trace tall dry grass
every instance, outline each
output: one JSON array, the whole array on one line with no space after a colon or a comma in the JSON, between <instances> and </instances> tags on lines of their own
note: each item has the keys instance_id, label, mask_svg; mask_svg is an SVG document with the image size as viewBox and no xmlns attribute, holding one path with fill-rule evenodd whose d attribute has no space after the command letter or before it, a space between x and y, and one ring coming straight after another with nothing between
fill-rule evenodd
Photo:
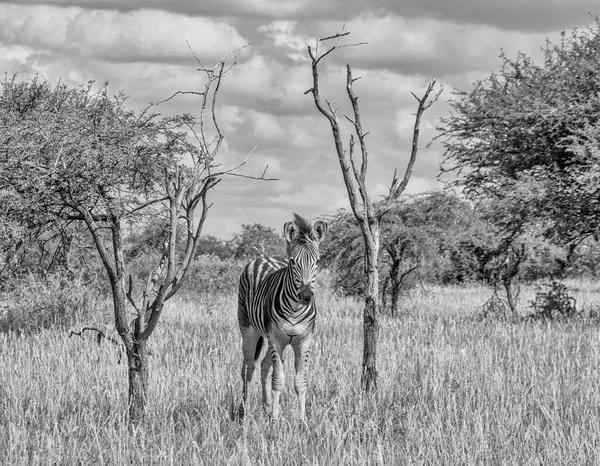
<instances>
[{"instance_id":1,"label":"tall dry grass","mask_svg":"<svg viewBox=\"0 0 600 466\"><path fill-rule=\"evenodd\" d=\"M379 391L375 398L362 397L359 380L362 345L361 306L352 300L321 294L316 342L311 361L307 407L309 426L306 430L297 419L291 351L285 361L287 380L281 421L273 425L261 410L258 379L253 381L247 416L242 423L230 418L239 401L241 351L236 319L235 296L202 297L194 301L173 300L151 342L150 383L147 418L139 432L129 432L126 420L126 366L118 361L117 349L109 344L95 345L93 338L69 338L66 332L51 329L30 336L0 333L0 462L7 465L34 464L207 464L317 464L322 465L355 464L599 464L600 441L600 343L597 324L584 320L546 324L481 322L471 316L490 294L484 287L458 288L417 288L404 302L405 313L400 318L382 318L379 352ZM578 283L576 295L580 302L600 302L600 293L590 284Z\"/></svg>"}]
</instances>

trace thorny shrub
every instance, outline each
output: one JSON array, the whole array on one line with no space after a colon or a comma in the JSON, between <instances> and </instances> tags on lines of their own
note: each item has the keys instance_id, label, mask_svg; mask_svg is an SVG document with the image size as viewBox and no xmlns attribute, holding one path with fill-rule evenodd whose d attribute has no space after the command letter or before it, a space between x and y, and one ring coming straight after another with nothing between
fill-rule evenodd
<instances>
[{"instance_id":1,"label":"thorny shrub","mask_svg":"<svg viewBox=\"0 0 600 466\"><path fill-rule=\"evenodd\" d=\"M549 284L542 285L546 290L541 289L536 293L535 300L530 303L533 311L528 317L534 319L545 319L549 320L556 319L562 319L582 316L580 311L577 310L576 299L569 295L567 287L562 283L552 278Z\"/></svg>"}]
</instances>

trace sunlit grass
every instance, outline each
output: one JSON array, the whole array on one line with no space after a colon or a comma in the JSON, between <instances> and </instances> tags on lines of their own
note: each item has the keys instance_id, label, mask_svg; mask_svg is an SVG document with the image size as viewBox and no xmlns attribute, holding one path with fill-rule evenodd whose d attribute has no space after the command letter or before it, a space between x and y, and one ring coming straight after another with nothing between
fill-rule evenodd
<instances>
[{"instance_id":1,"label":"sunlit grass","mask_svg":"<svg viewBox=\"0 0 600 466\"><path fill-rule=\"evenodd\" d=\"M285 361L287 381L282 400L282 419L274 426L262 412L258 377L252 382L248 413L243 423L230 418L239 401L241 354L234 296L204 297L194 302L176 298L169 306L151 342L149 401L145 424L136 432L128 431L126 419L126 365L119 358L117 348L105 341L99 346L92 337L70 339L66 333L48 330L30 336L0 335L0 461L7 465L34 464L443 464L597 464L600 445L600 344L597 325L585 320L550 324L481 322L472 317L489 296L490 290L476 285L470 288L428 287L416 290L405 300L401 316L380 318L379 389L376 398L364 398L359 387L362 344L361 304L349 299L321 296L316 342L309 373L308 430L298 421L290 350ZM600 302L600 294L590 283L569 283L580 303ZM535 290L524 290L524 304Z\"/></svg>"}]
</instances>

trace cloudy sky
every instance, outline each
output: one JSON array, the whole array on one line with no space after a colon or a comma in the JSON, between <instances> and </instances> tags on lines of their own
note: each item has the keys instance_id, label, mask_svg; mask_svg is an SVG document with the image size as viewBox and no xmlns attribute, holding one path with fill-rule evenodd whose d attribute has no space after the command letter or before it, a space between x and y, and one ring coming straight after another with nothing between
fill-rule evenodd
<instances>
[{"instance_id":1,"label":"cloudy sky","mask_svg":"<svg viewBox=\"0 0 600 466\"><path fill-rule=\"evenodd\" d=\"M225 179L210 197L214 204L205 232L227 239L244 224L259 222L280 230L293 211L310 218L331 213L348 203L327 121L317 112L310 96L304 94L312 82L306 46L343 29L351 32L350 41L369 43L360 47L345 48L329 56L321 68L322 92L342 116L350 114L345 95L345 63L351 63L356 77L355 93L359 95L370 157L369 182L374 198L385 193L396 166L402 174L409 154L415 103L411 91L421 95L431 77L446 86L440 101L423 116L420 154L406 193L418 193L442 186L437 179L442 154L439 145L424 146L434 137L439 118L447 114L452 89L468 90L476 80L483 79L499 67L501 49L513 58L519 50L537 58L547 38L557 43L561 31L593 24L589 13L600 14L597 0L324 0L67 0L0 2L0 72L42 73L47 79L77 85L93 80L109 80L112 91L125 90L134 109L167 98L177 90L198 90L201 83L187 41L204 64L213 64L232 49L251 44L238 53L237 66L222 86L218 116L227 139L219 159L225 168L236 165L259 144L242 173L257 175L268 165L267 174L279 181L262 182L235 178ZM184 97L176 101L177 111L193 111L198 102Z\"/></svg>"}]
</instances>

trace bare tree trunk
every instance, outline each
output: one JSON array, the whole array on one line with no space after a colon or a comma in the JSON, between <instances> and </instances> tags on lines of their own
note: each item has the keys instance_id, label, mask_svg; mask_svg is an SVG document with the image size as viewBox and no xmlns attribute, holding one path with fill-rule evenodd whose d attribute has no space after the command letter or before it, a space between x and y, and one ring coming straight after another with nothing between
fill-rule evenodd
<instances>
[{"instance_id":1,"label":"bare tree trunk","mask_svg":"<svg viewBox=\"0 0 600 466\"><path fill-rule=\"evenodd\" d=\"M129 384L129 420L134 425L138 425L143 421L147 399L148 377L147 340L134 340L132 349L127 351Z\"/></svg>"},{"instance_id":2,"label":"bare tree trunk","mask_svg":"<svg viewBox=\"0 0 600 466\"><path fill-rule=\"evenodd\" d=\"M417 154L420 120L423 112L432 105L439 96L441 89L435 97L429 101L429 96L435 85L434 79L430 82L421 100L413 94L419 103L415 119L411 154L402 182L398 178L395 170L388 195L381 201L374 205L370 198L367 187L368 152L365 140L367 133L362 128L358 100L353 91L353 84L358 78L353 78L350 65L346 65L346 90L352 106L353 119L346 117L352 124L355 133L351 134L347 152L344 148L338 116L328 100L324 106L319 91L318 65L321 60L336 49L349 45L339 45L339 40L350 32L342 32L316 41L314 50L308 45L308 52L312 65L313 87L304 92L312 94L316 107L329 121L342 174L347 190L351 208L360 226L365 246L366 281L364 319L364 345L362 375L361 381L363 388L367 393L377 389L377 376L376 363L378 330L377 317L379 298L378 258L380 235L380 220L392 207L404 190L410 178ZM323 53L319 53L319 44L325 41L335 41L333 46ZM355 141L360 149L360 160L355 155Z\"/></svg>"},{"instance_id":3,"label":"bare tree trunk","mask_svg":"<svg viewBox=\"0 0 600 466\"><path fill-rule=\"evenodd\" d=\"M518 245L511 245L506 259L500 270L501 278L505 290L508 303L511 312L514 317L518 315L517 307L518 293L518 276L520 272L521 265L526 257L526 249L524 244Z\"/></svg>"},{"instance_id":4,"label":"bare tree trunk","mask_svg":"<svg viewBox=\"0 0 600 466\"><path fill-rule=\"evenodd\" d=\"M515 289L513 285L513 281L514 277L512 276L505 276L502 280L506 295L508 304L511 312L512 316L516 316L518 312L517 311L517 296L518 294Z\"/></svg>"},{"instance_id":5,"label":"bare tree trunk","mask_svg":"<svg viewBox=\"0 0 600 466\"><path fill-rule=\"evenodd\" d=\"M365 243L365 263L367 279L367 286L365 292L364 325L364 345L361 383L364 390L368 393L375 391L377 388L377 379L378 375L376 367L377 353L378 329L377 313L379 305L379 277L378 264L379 242L379 226L376 221L375 226L370 229L371 236L364 235Z\"/></svg>"},{"instance_id":6,"label":"bare tree trunk","mask_svg":"<svg viewBox=\"0 0 600 466\"><path fill-rule=\"evenodd\" d=\"M121 234L121 220L114 215L111 220L111 231L113 247L113 253L112 260L99 232L99 227L86 209L80 209L94 241L109 278L112 293L115 324L116 329L123 342L128 360L129 380L129 420L132 425L139 425L143 419L146 402L148 371L147 361L146 338L140 338L140 330L141 324L138 316L135 327L135 338L132 334L130 326L127 320L127 308L124 271L123 248Z\"/></svg>"}]
</instances>

